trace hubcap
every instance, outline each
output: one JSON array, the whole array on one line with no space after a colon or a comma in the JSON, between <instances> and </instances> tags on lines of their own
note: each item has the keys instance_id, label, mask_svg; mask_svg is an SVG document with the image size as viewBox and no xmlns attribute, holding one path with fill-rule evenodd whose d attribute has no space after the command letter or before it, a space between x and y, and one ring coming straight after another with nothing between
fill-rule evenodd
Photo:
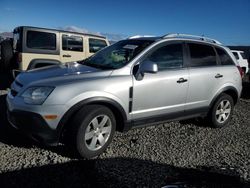
<instances>
[{"instance_id":1,"label":"hubcap","mask_svg":"<svg viewBox=\"0 0 250 188\"><path fill-rule=\"evenodd\" d=\"M222 100L224 101L221 101L217 108L216 113L216 118L217 122L222 123L223 123L229 118L231 111L231 106L230 101L226 100Z\"/></svg>"},{"instance_id":2,"label":"hubcap","mask_svg":"<svg viewBox=\"0 0 250 188\"><path fill-rule=\"evenodd\" d=\"M106 115L99 115L92 119L88 126L87 127L85 133L85 143L88 149L94 151L95 151L103 147L108 140L111 133L112 124L110 118Z\"/></svg>"}]
</instances>

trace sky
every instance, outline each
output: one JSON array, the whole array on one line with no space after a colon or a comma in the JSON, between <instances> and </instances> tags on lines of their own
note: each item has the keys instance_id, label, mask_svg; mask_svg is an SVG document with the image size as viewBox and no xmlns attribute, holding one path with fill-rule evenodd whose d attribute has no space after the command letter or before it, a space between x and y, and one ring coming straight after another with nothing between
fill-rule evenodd
<instances>
[{"instance_id":1,"label":"sky","mask_svg":"<svg viewBox=\"0 0 250 188\"><path fill-rule=\"evenodd\" d=\"M153 35L160 36L169 33L183 33L197 35L202 35L219 40L226 45L250 45L250 0L143 0L93 0L89 1L81 0L43 0L37 1L33 0L0 0L0 32L11 31L18 26L25 25L50 28L76 28L85 31L96 33L114 34L123 36L144 35Z\"/></svg>"}]
</instances>

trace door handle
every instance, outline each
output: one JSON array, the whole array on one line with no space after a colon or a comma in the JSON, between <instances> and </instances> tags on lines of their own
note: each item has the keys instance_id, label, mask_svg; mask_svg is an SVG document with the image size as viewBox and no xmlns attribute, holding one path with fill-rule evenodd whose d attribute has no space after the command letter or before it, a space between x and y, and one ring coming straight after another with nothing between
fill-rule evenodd
<instances>
[{"instance_id":1,"label":"door handle","mask_svg":"<svg viewBox=\"0 0 250 188\"><path fill-rule=\"evenodd\" d=\"M176 82L179 83L183 83L189 81L187 79L181 78Z\"/></svg>"},{"instance_id":2,"label":"door handle","mask_svg":"<svg viewBox=\"0 0 250 188\"><path fill-rule=\"evenodd\" d=\"M220 78L224 76L218 73L215 77L216 78Z\"/></svg>"},{"instance_id":3,"label":"door handle","mask_svg":"<svg viewBox=\"0 0 250 188\"><path fill-rule=\"evenodd\" d=\"M64 54L63 57L70 57L72 56L68 54Z\"/></svg>"}]
</instances>

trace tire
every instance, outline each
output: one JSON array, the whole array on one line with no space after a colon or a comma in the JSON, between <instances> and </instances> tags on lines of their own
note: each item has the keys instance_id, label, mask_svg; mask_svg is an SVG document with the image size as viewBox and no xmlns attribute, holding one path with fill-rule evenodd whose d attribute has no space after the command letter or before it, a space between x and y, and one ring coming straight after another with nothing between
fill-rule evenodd
<instances>
[{"instance_id":1,"label":"tire","mask_svg":"<svg viewBox=\"0 0 250 188\"><path fill-rule=\"evenodd\" d=\"M9 70L11 67L11 63L13 58L13 54L12 41L10 40L5 40L1 42L1 69L5 70Z\"/></svg>"},{"instance_id":2,"label":"tire","mask_svg":"<svg viewBox=\"0 0 250 188\"><path fill-rule=\"evenodd\" d=\"M211 110L208 116L209 123L213 126L211 127L220 128L226 126L229 122L232 116L234 107L234 103L233 98L229 95L225 94L221 94L215 102L211 109Z\"/></svg>"},{"instance_id":3,"label":"tire","mask_svg":"<svg viewBox=\"0 0 250 188\"><path fill-rule=\"evenodd\" d=\"M116 123L115 116L109 108L99 105L90 105L85 107L78 112L73 119L73 134L71 140L74 141L70 143L74 144L75 152L81 156L81 157L89 159L97 156L104 152L112 140L116 129ZM102 122L105 123L102 126Z\"/></svg>"}]
</instances>

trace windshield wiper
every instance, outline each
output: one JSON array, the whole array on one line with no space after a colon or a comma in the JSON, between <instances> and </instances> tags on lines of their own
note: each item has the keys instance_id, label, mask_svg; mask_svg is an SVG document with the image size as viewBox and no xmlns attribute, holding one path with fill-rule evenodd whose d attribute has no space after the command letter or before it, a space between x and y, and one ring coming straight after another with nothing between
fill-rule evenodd
<instances>
[{"instance_id":1,"label":"windshield wiper","mask_svg":"<svg viewBox=\"0 0 250 188\"><path fill-rule=\"evenodd\" d=\"M84 65L96 68L98 69L107 70L113 69L113 67L103 65L99 64L87 63L89 62L84 60L79 62L77 63L79 63L83 65Z\"/></svg>"}]
</instances>

